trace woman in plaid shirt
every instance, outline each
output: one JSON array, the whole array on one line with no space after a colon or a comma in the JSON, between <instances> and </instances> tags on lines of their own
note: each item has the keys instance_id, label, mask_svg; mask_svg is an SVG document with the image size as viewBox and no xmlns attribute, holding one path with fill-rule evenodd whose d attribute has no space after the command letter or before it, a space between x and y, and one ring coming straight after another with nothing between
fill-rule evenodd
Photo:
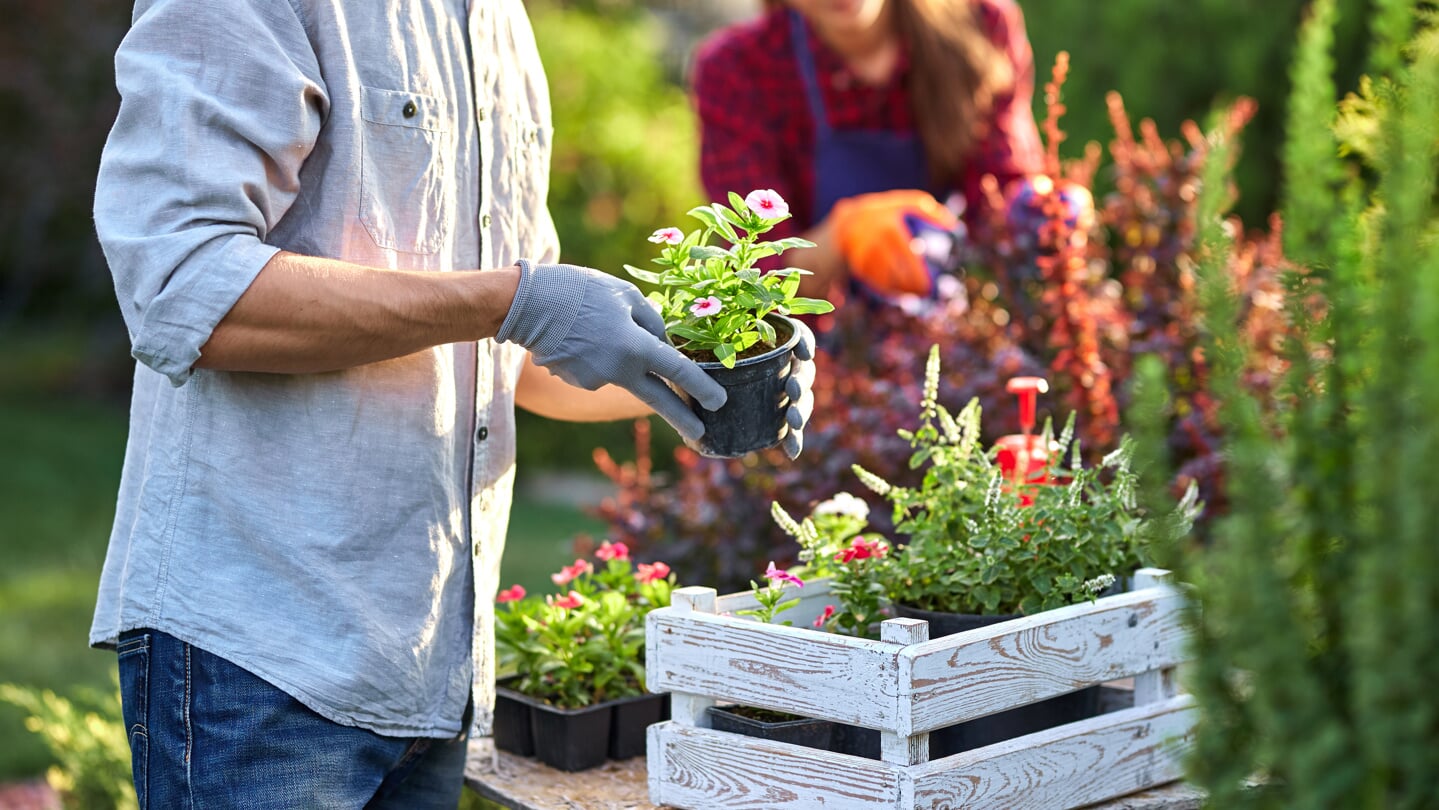
<instances>
[{"instance_id":1,"label":"woman in plaid shirt","mask_svg":"<svg viewBox=\"0 0 1439 810\"><path fill-rule=\"evenodd\" d=\"M699 47L693 69L693 87L701 123L701 178L712 199L756 188L775 188L790 204L794 217L774 230L776 238L801 234L819 246L786 259L813 272L801 287L803 294L841 297L835 285L848 279L883 294L930 292L933 275L910 245L921 228L954 231L959 225L951 210L983 203L979 182L988 173L1004 185L1039 170L1042 152L1031 106L1035 70L1019 7L1011 0L766 0L763 16L716 32Z\"/></svg>"}]
</instances>

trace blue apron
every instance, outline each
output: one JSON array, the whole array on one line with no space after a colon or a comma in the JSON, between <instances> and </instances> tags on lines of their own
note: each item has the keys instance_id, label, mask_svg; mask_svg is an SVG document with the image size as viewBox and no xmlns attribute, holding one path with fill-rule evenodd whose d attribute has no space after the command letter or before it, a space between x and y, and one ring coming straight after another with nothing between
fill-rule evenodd
<instances>
[{"instance_id":1,"label":"blue apron","mask_svg":"<svg viewBox=\"0 0 1439 810\"><path fill-rule=\"evenodd\" d=\"M838 200L862 194L899 189L931 189L927 162L921 142L915 134L880 130L835 130L830 126L808 39L808 29L801 15L791 9L790 16L792 42L815 128L813 173L814 183L811 221L803 225L808 229L823 220Z\"/></svg>"}]
</instances>

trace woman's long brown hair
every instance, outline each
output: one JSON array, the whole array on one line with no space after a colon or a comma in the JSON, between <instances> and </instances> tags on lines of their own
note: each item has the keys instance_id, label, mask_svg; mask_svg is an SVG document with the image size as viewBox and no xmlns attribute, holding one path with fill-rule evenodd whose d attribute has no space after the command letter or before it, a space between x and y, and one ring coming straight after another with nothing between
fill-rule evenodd
<instances>
[{"instance_id":1,"label":"woman's long brown hair","mask_svg":"<svg viewBox=\"0 0 1439 810\"><path fill-rule=\"evenodd\" d=\"M1008 91L1015 82L1011 63L981 29L974 0L887 0L893 4L899 37L907 46L910 57L909 91L916 129L924 147L932 178L941 183L953 178L986 130L996 97ZM764 0L767 10L785 5L783 0Z\"/></svg>"}]
</instances>

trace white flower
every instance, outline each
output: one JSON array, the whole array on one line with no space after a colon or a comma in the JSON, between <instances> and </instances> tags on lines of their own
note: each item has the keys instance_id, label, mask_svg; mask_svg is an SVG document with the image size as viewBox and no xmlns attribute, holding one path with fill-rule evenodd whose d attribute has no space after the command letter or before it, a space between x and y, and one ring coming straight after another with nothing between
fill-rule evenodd
<instances>
[{"instance_id":1,"label":"white flower","mask_svg":"<svg viewBox=\"0 0 1439 810\"><path fill-rule=\"evenodd\" d=\"M847 492L841 492L815 506L813 511L815 515L832 515L850 516L863 520L867 520L869 512L869 505L863 500Z\"/></svg>"}]
</instances>

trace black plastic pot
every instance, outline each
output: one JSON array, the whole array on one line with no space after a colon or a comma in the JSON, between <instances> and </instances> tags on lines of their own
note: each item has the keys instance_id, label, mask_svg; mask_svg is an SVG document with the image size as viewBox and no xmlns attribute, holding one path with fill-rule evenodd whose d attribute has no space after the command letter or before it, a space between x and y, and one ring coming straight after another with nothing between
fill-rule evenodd
<instances>
[{"instance_id":1,"label":"black plastic pot","mask_svg":"<svg viewBox=\"0 0 1439 810\"><path fill-rule=\"evenodd\" d=\"M679 390L705 426L705 434L696 441L686 441L687 446L705 456L721 458L735 458L776 445L784 435L788 405L786 390L793 351L800 337L790 318L771 314L768 320L775 326L779 341L775 349L758 356L738 360L733 368L725 368L720 362L699 362L700 367L727 390L727 403L717 411L708 411Z\"/></svg>"},{"instance_id":2,"label":"black plastic pot","mask_svg":"<svg viewBox=\"0 0 1439 810\"><path fill-rule=\"evenodd\" d=\"M842 723L837 723L832 734L831 751L876 760L881 759L881 748L880 731Z\"/></svg>"},{"instance_id":3,"label":"black plastic pot","mask_svg":"<svg viewBox=\"0 0 1439 810\"><path fill-rule=\"evenodd\" d=\"M930 757L934 759L977 748L1101 714L1101 687L1095 686L934 731L930 735ZM931 639L991 625L1019 617L1014 615L988 616L934 612L898 604L894 605L896 617L929 621Z\"/></svg>"},{"instance_id":4,"label":"black plastic pot","mask_svg":"<svg viewBox=\"0 0 1439 810\"><path fill-rule=\"evenodd\" d=\"M752 737L788 743L830 751L835 724L828 721L808 718L780 721L767 721L745 716L734 711L742 707L712 706L707 711L713 729L741 734Z\"/></svg>"},{"instance_id":5,"label":"black plastic pot","mask_svg":"<svg viewBox=\"0 0 1439 810\"><path fill-rule=\"evenodd\" d=\"M511 678L497 683L492 731L494 743L499 749L521 756L528 757L534 755L534 749L531 722L532 699L512 689L506 687L505 683L513 683L516 679Z\"/></svg>"},{"instance_id":6,"label":"black plastic pot","mask_svg":"<svg viewBox=\"0 0 1439 810\"><path fill-rule=\"evenodd\" d=\"M545 764L562 771L579 771L596 767L604 763L608 756L611 722L613 715L613 701L577 709L560 709L538 701L532 701L531 725L536 758Z\"/></svg>"},{"instance_id":7,"label":"black plastic pot","mask_svg":"<svg viewBox=\"0 0 1439 810\"><path fill-rule=\"evenodd\" d=\"M610 759L621 760L643 755L646 750L647 730L649 726L667 720L669 715L668 693L643 695L611 702L613 713L610 730L608 754Z\"/></svg>"}]
</instances>

